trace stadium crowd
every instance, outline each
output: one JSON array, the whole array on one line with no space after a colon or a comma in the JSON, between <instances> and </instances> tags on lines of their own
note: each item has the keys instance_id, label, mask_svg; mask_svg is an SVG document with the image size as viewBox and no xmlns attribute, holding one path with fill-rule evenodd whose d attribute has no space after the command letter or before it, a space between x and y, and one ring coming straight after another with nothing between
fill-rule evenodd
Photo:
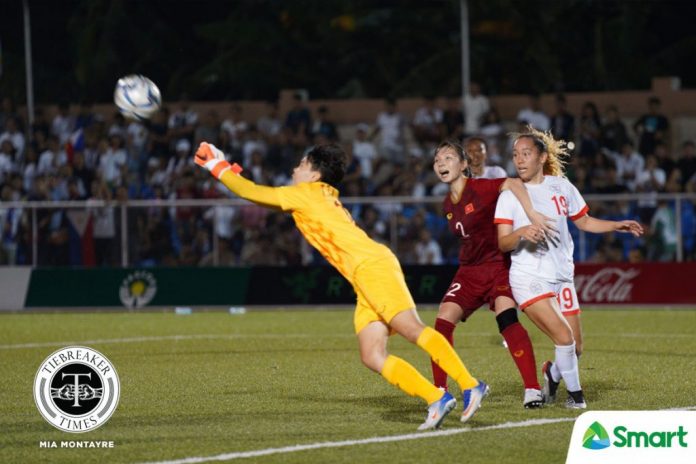
<instances>
[{"instance_id":1,"label":"stadium crowd","mask_svg":"<svg viewBox=\"0 0 696 464\"><path fill-rule=\"evenodd\" d=\"M278 102L268 102L266 114L251 122L240 105L231 103L227 114L194 112L185 96L170 108L165 107L148 122L127 121L117 112L108 120L93 111L90 104L81 104L75 113L67 103L61 103L55 116L38 108L32 125L19 115L11 98L3 98L0 110L0 201L87 200L87 210L38 209L38 265L120 266L121 216L113 206L101 207L93 202L100 199L116 206L130 199L159 199L224 198L231 194L193 164L193 151L203 139L216 145L245 168L244 175L263 185L285 185L293 167L312 145L333 142L341 144L349 155L347 174L341 187L342 197L440 197L448 191L432 172L433 148L442 140L480 136L488 143L486 164L502 167L511 177L516 174L510 158L509 129L523 131L528 124L575 144L574 154L568 161L568 177L582 193L675 193L696 191L696 147L693 140L685 140L677 147L670 146L670 120L660 113L660 100L652 97L644 114L627 127L617 107L607 107L602 115L594 102L585 102L579 115L568 113L564 96L558 94L552 114L543 112L538 95L530 95L528 105L520 110L515 121L503 121L475 83L461 105L461 98L450 98L442 108L428 97L411 118L401 112L395 100L385 100L384 109L375 120L341 128L332 119L329 107L321 106L313 113L299 94L287 114L280 114ZM290 217L251 204L240 207L128 207L129 264L140 266L201 266L213 264L213 221L217 216L218 265L287 265L321 263L323 259L302 240ZM610 234L577 240L576 256L595 262L675 260L680 232L685 259L696 260L696 217L693 201L681 201L681 230L677 230L675 203L647 196L638 201L589 202L594 216L615 219L639 219L649 230L644 240ZM398 255L403 263L436 264L457 262L458 242L448 234L440 203L346 203L354 218L372 237L389 245L395 235ZM1 237L0 264L20 265L33 263L31 220L27 208L0 208Z\"/></svg>"}]
</instances>

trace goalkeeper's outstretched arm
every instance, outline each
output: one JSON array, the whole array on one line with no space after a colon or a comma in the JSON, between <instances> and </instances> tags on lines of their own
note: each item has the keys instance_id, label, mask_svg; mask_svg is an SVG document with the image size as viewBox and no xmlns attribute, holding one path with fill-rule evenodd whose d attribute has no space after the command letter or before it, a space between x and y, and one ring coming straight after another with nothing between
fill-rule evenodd
<instances>
[{"instance_id":1,"label":"goalkeeper's outstretched arm","mask_svg":"<svg viewBox=\"0 0 696 464\"><path fill-rule=\"evenodd\" d=\"M224 153L213 145L202 141L195 155L195 163L207 169L214 176L219 180L230 190L239 196L260 205L280 209L281 203L276 187L260 186L246 179L240 175L242 168L237 164L231 164L225 160Z\"/></svg>"}]
</instances>

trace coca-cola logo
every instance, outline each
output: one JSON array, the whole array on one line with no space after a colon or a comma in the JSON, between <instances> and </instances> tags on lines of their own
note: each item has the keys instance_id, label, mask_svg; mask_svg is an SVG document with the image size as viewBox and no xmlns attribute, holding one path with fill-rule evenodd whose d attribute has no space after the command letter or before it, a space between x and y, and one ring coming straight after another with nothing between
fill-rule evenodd
<instances>
[{"instance_id":1,"label":"coca-cola logo","mask_svg":"<svg viewBox=\"0 0 696 464\"><path fill-rule=\"evenodd\" d=\"M631 299L631 295L633 287L633 279L640 274L640 270L634 268L624 269L609 267L601 270L595 274L575 275L575 282L576 289L580 301L585 303L592 302L629 302Z\"/></svg>"}]
</instances>

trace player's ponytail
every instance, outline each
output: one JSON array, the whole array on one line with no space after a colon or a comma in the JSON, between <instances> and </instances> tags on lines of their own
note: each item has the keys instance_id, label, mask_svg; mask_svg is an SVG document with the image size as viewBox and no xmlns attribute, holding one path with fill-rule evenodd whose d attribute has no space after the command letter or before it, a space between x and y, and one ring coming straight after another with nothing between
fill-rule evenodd
<instances>
[{"instance_id":1,"label":"player's ponytail","mask_svg":"<svg viewBox=\"0 0 696 464\"><path fill-rule=\"evenodd\" d=\"M449 149L456 153L460 160L467 162L467 168L464 169L463 174L468 178L472 177L471 173L470 164L470 159L461 144L454 140L444 140L446 141L441 142L434 152L433 157L437 155L440 151L445 149Z\"/></svg>"},{"instance_id":2,"label":"player's ponytail","mask_svg":"<svg viewBox=\"0 0 696 464\"><path fill-rule=\"evenodd\" d=\"M565 168L566 160L570 155L566 140L555 140L549 131L539 131L528 124L527 132L511 134L515 142L522 138L530 138L540 153L547 153L547 160L543 167L543 174L562 177L565 177Z\"/></svg>"}]
</instances>

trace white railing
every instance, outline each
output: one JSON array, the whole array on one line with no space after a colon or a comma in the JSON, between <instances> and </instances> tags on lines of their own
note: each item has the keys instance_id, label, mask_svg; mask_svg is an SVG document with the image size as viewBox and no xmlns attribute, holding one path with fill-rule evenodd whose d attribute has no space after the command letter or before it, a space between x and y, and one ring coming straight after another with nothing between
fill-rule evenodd
<instances>
[{"instance_id":1,"label":"white railing","mask_svg":"<svg viewBox=\"0 0 696 464\"><path fill-rule=\"evenodd\" d=\"M111 207L118 211L120 218L120 265L126 267L133 264L129 255L129 240L139 238L129 236L129 211L145 208L168 208L175 212L177 208L209 208L223 206L239 207L250 204L246 201L239 199L166 199L162 200L130 200L125 202L81 201L0 202L0 213L15 209L29 216L31 236L31 264L36 267L39 263L39 226L38 222L39 210L93 210L97 208ZM684 261L684 237L682 233L682 206L685 201L696 206L696 193L682 193L678 194L588 194L583 196L588 203L635 202L653 202L668 201L675 214L675 228L677 232L676 261ZM346 208L355 205L420 205L427 206L440 204L443 198L437 197L414 198L410 197L347 197L341 199ZM388 242L393 250L398 250L399 234L399 214L391 212L385 220L390 224ZM587 235L580 230L579 239L580 262L590 258L586 254L586 245ZM219 238L217 233L212 233L213 265L219 265ZM213 215L212 230L218 231L218 209L216 208ZM0 214L0 219L6 215Z\"/></svg>"}]
</instances>

